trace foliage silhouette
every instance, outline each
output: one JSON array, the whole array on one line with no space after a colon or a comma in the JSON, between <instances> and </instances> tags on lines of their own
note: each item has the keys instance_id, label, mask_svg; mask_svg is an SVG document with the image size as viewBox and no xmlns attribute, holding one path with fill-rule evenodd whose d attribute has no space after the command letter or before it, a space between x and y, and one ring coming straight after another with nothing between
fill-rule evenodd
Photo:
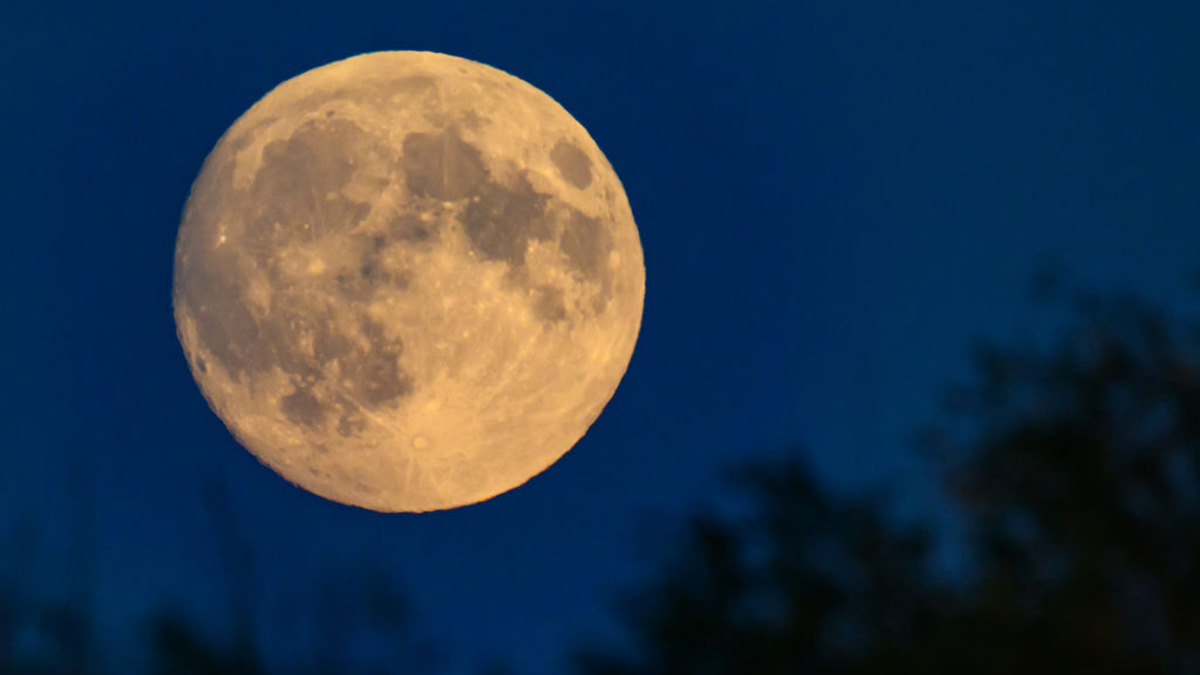
<instances>
[{"instance_id":1,"label":"foliage silhouette","mask_svg":"<svg viewBox=\"0 0 1200 675\"><path fill-rule=\"evenodd\" d=\"M210 638L180 615L166 612L154 617L148 626L153 658L152 671L164 675L265 675L270 673L371 675L387 673L430 673L438 670L438 655L431 645L418 637L405 598L383 572L341 569L315 586L311 602L304 613L313 630L311 635L297 635L290 641L296 648L287 662L272 662L262 654L254 638L237 635L225 644Z\"/></svg>"},{"instance_id":2,"label":"foliage silhouette","mask_svg":"<svg viewBox=\"0 0 1200 675\"><path fill-rule=\"evenodd\" d=\"M265 670L255 652L247 649L243 642L225 650L204 638L200 631L190 624L181 616L166 613L153 619L150 629L150 639L154 656L153 671L167 675L257 675Z\"/></svg>"},{"instance_id":3,"label":"foliage silhouette","mask_svg":"<svg viewBox=\"0 0 1200 675\"><path fill-rule=\"evenodd\" d=\"M1076 293L1067 298L1073 325L1058 346L1004 348L986 343L975 348L976 381L951 390L948 421L922 434L921 450L938 463L949 500L965 525L968 578L951 579L936 567L929 529L893 523L878 498L838 499L821 491L795 452L790 459L744 467L732 482L751 501L746 513L705 514L689 521L683 545L646 588L627 596L617 609L635 645L629 650L588 648L578 652L577 670L585 675L840 673L1011 673L1015 672L1196 673L1200 663L1200 328L1176 322L1134 298Z\"/></svg>"},{"instance_id":4,"label":"foliage silhouette","mask_svg":"<svg viewBox=\"0 0 1200 675\"><path fill-rule=\"evenodd\" d=\"M217 535L217 543L230 593L232 637L226 645L210 639L182 616L167 611L153 617L148 627L154 672L163 675L266 675L273 673L325 675L369 675L406 672L433 673L437 668L438 655L431 644L417 636L407 600L384 570L367 567L330 569L320 582L305 589L303 596L307 601L292 610L306 620L312 635L293 635L290 642L298 646L288 663L272 663L263 655L255 621L262 613L262 601L255 579L255 563L250 542L236 527L236 511L224 483L211 477L204 485L205 502Z\"/></svg>"},{"instance_id":5,"label":"foliage silhouette","mask_svg":"<svg viewBox=\"0 0 1200 675\"><path fill-rule=\"evenodd\" d=\"M236 510L223 483L212 478L204 484L205 503L215 529L217 547L229 592L230 618L223 623L230 632L226 639L216 639L178 611L163 610L147 618L143 654L106 653L96 637L92 614L94 574L93 519L84 517L72 532L70 583L58 584L60 595L47 594L43 588L46 569L38 523L31 518L20 521L0 547L0 675L94 675L147 672L156 675L265 675L284 672L290 675L432 673L440 671L440 654L421 634L406 598L387 571L366 565L339 565L295 593L302 601L289 609L288 625L300 625L296 634L286 636L296 647L287 659L271 659L262 652L261 636L264 598L255 581L255 562L249 540L237 528ZM85 471L72 494L81 501L77 512L90 511L89 479Z\"/></svg>"},{"instance_id":6,"label":"foliage silhouette","mask_svg":"<svg viewBox=\"0 0 1200 675\"><path fill-rule=\"evenodd\" d=\"M86 675L97 671L97 655L93 653L90 575L94 563L92 550L93 524L88 515L92 508L89 467L75 466L71 475L76 515L83 515L72 523L75 547L70 553L71 571L79 583L69 586L70 597L47 596L44 589L35 583L44 560L39 554L41 534L38 521L28 514L18 520L5 545L0 547L0 675L28 675L48 673L67 675Z\"/></svg>"}]
</instances>

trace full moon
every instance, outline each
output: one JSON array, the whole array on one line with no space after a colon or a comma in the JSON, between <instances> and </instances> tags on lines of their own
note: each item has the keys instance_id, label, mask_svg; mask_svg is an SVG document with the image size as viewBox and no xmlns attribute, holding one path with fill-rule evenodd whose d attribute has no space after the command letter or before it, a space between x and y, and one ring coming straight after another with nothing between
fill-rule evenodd
<instances>
[{"instance_id":1,"label":"full moon","mask_svg":"<svg viewBox=\"0 0 1200 675\"><path fill-rule=\"evenodd\" d=\"M585 129L550 96L514 76L471 60L425 52L380 52L357 56L311 70L280 84L236 120L211 151L191 189L177 237L172 300L178 335L193 375L208 403L240 443L287 480L326 499L379 511L431 511L479 502L523 484L560 458L584 435L613 395L632 357L643 310L645 275L640 239L625 192L610 164Z\"/></svg>"}]
</instances>

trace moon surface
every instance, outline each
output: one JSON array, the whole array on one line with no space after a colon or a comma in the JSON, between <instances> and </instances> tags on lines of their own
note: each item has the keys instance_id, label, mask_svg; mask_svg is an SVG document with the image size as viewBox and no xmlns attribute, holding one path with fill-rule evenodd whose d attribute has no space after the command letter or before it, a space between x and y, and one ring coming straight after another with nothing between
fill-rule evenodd
<instances>
[{"instance_id":1,"label":"moon surface","mask_svg":"<svg viewBox=\"0 0 1200 675\"><path fill-rule=\"evenodd\" d=\"M480 63L437 53L378 51L310 70L276 87L238 119L210 152L187 200L176 244L173 301L178 336L202 395L236 438L259 459L292 483L331 500L379 511L428 511L472 504L517 487L552 464L581 438L611 398L631 359L642 317L645 275L640 239L625 193L611 166L584 128L549 96L518 78Z\"/></svg>"}]
</instances>

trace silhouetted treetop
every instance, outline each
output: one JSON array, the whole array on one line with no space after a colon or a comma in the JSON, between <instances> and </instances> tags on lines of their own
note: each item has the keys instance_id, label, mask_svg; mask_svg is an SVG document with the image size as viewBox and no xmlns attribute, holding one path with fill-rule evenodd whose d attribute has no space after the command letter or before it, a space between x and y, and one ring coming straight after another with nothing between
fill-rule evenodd
<instances>
[{"instance_id":1,"label":"silhouetted treetop","mask_svg":"<svg viewBox=\"0 0 1200 675\"><path fill-rule=\"evenodd\" d=\"M973 534L982 583L1004 587L1012 605L1022 607L1023 621L1053 616L1062 631L1077 630L1093 641L1123 645L1132 652L1157 655L1166 672L1192 672L1200 663L1200 441L1200 351L1194 326L1171 321L1164 313L1130 297L1079 294L1074 301L1074 322L1066 338L1053 348L1008 350L988 344L976 351L978 380L955 397L954 431L943 434L936 453L943 458L950 493L966 514Z\"/></svg>"},{"instance_id":2,"label":"silhouetted treetop","mask_svg":"<svg viewBox=\"0 0 1200 675\"><path fill-rule=\"evenodd\" d=\"M637 641L637 654L584 653L580 658L580 670L591 675L627 673L765 673L832 672L859 660L865 645L880 649L905 646L919 629L943 613L944 594L928 570L929 536L921 529L903 530L885 522L879 508L869 500L842 503L827 496L798 461L749 464L734 475L735 486L752 500L746 516L699 515L690 521L685 545L652 586L625 599L622 614Z\"/></svg>"},{"instance_id":3,"label":"silhouetted treetop","mask_svg":"<svg viewBox=\"0 0 1200 675\"><path fill-rule=\"evenodd\" d=\"M632 652L586 650L576 663L584 675L839 673L1011 673L1016 672L1197 673L1200 664L1200 332L1131 297L1080 293L1072 296L1064 338L1052 346L980 344L974 351L975 378L951 391L948 419L922 436L921 448L945 478L946 498L966 522L968 575L952 582L933 563L930 529L897 524L879 500L837 498L820 490L797 453L782 461L754 464L738 472L733 483L752 500L747 514L693 517L678 553L649 585L625 603L621 615L636 645Z\"/></svg>"}]
</instances>

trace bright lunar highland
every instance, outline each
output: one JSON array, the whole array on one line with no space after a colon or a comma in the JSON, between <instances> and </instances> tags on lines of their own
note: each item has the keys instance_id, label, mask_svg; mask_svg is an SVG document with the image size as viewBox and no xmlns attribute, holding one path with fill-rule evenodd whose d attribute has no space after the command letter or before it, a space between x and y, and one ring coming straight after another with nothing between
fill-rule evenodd
<instances>
[{"instance_id":1,"label":"bright lunar highland","mask_svg":"<svg viewBox=\"0 0 1200 675\"><path fill-rule=\"evenodd\" d=\"M479 502L520 485L552 464L581 438L615 392L632 355L641 322L645 276L640 240L623 187L606 159L584 128L547 94L500 70L461 58L423 52L384 52L361 55L311 70L277 86L236 121L207 157L185 207L176 245L173 301L177 331L193 374L210 406L245 447L286 479L325 498L378 511L430 511Z\"/></svg>"}]
</instances>

